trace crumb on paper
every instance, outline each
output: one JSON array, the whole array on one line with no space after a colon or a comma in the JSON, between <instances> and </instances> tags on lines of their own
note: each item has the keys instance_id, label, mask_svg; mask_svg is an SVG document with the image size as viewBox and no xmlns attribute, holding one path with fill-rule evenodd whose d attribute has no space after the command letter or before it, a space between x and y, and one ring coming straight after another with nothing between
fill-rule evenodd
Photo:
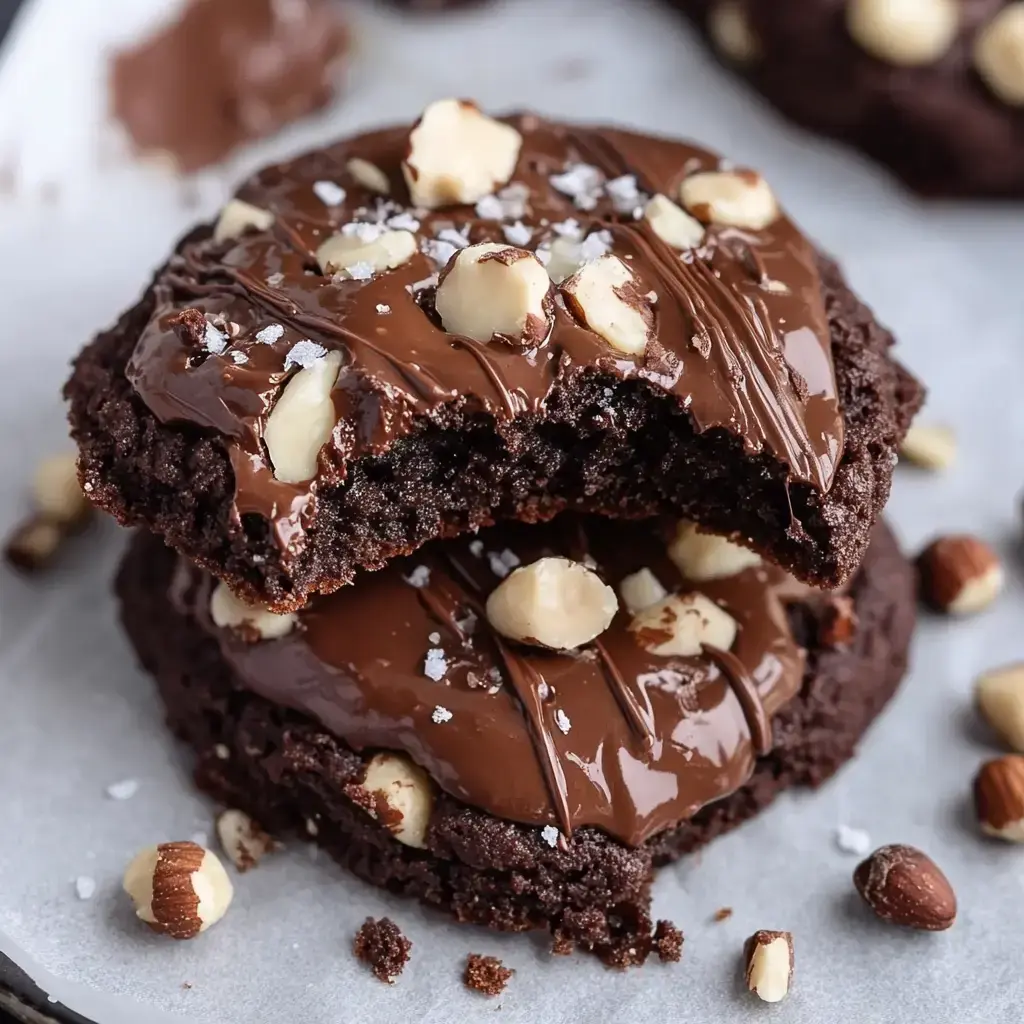
<instances>
[{"instance_id":1,"label":"crumb on paper","mask_svg":"<svg viewBox=\"0 0 1024 1024\"><path fill-rule=\"evenodd\" d=\"M386 917L376 920L368 916L354 938L353 951L358 960L368 965L379 980L388 984L393 984L394 980L401 974L410 957L411 941L407 939L395 923Z\"/></svg>"},{"instance_id":2,"label":"crumb on paper","mask_svg":"<svg viewBox=\"0 0 1024 1024\"><path fill-rule=\"evenodd\" d=\"M124 801L129 799L137 793L140 784L134 779L125 779L106 786L106 794L112 799L120 801Z\"/></svg>"},{"instance_id":3,"label":"crumb on paper","mask_svg":"<svg viewBox=\"0 0 1024 1024\"><path fill-rule=\"evenodd\" d=\"M683 933L673 922L666 920L658 920L654 935L654 946L661 963L678 963L681 959L684 940Z\"/></svg>"},{"instance_id":4,"label":"crumb on paper","mask_svg":"<svg viewBox=\"0 0 1024 1024\"><path fill-rule=\"evenodd\" d=\"M839 825L835 832L835 841L837 846L842 852L865 857L871 850L871 837L865 830L854 828L844 825Z\"/></svg>"},{"instance_id":5,"label":"crumb on paper","mask_svg":"<svg viewBox=\"0 0 1024 1024\"><path fill-rule=\"evenodd\" d=\"M717 910L713 916L713 920L717 923L722 922L730 918L733 914L733 909L730 907L722 907Z\"/></svg>"},{"instance_id":6,"label":"crumb on paper","mask_svg":"<svg viewBox=\"0 0 1024 1024\"><path fill-rule=\"evenodd\" d=\"M463 979L464 984L467 988L489 997L496 997L502 993L515 971L505 967L499 958L472 953L467 958Z\"/></svg>"},{"instance_id":7,"label":"crumb on paper","mask_svg":"<svg viewBox=\"0 0 1024 1024\"><path fill-rule=\"evenodd\" d=\"M75 881L75 888L78 899L85 901L91 899L95 893L96 889L96 883L94 879L88 876L78 876Z\"/></svg>"}]
</instances>

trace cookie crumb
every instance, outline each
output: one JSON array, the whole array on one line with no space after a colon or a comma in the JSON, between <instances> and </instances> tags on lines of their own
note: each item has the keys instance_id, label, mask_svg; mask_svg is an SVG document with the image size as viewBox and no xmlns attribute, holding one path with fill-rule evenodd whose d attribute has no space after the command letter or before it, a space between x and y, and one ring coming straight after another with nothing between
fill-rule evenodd
<instances>
[{"instance_id":1,"label":"cookie crumb","mask_svg":"<svg viewBox=\"0 0 1024 1024\"><path fill-rule=\"evenodd\" d=\"M409 959L409 954L412 944L389 918L385 917L378 920L368 917L360 928L355 937L353 948L357 959L368 965L379 980L391 984L402 972Z\"/></svg>"},{"instance_id":2,"label":"cookie crumb","mask_svg":"<svg viewBox=\"0 0 1024 1024\"><path fill-rule=\"evenodd\" d=\"M721 907L715 913L713 919L716 923L725 921L732 916L734 910L730 907Z\"/></svg>"},{"instance_id":3,"label":"cookie crumb","mask_svg":"<svg viewBox=\"0 0 1024 1024\"><path fill-rule=\"evenodd\" d=\"M664 963L676 963L681 960L684 937L682 932L673 922L666 920L658 920L654 936L654 943L659 959Z\"/></svg>"},{"instance_id":4,"label":"cookie crumb","mask_svg":"<svg viewBox=\"0 0 1024 1024\"><path fill-rule=\"evenodd\" d=\"M489 997L495 997L503 992L514 971L505 967L498 958L473 953L468 955L463 980L466 987Z\"/></svg>"}]
</instances>

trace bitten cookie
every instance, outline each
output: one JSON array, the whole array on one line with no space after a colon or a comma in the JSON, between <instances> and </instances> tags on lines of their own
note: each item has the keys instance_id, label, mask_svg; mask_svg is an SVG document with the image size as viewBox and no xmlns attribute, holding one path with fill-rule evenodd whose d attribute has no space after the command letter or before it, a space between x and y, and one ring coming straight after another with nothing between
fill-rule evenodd
<instances>
[{"instance_id":1,"label":"bitten cookie","mask_svg":"<svg viewBox=\"0 0 1024 1024\"><path fill-rule=\"evenodd\" d=\"M1024 4L1019 0L791 0L779 4L750 0L672 0L697 23L719 57L745 75L766 98L797 123L856 146L889 167L912 188L929 195L1019 197L1024 195Z\"/></svg>"},{"instance_id":2,"label":"bitten cookie","mask_svg":"<svg viewBox=\"0 0 1024 1024\"><path fill-rule=\"evenodd\" d=\"M529 115L494 121L464 101L434 103L416 124L359 137L256 174L216 222L188 235L137 306L81 353L67 388L85 493L125 523L143 523L246 597L286 612L423 543L503 519L542 520L566 508L615 516L684 515L766 554L803 578L835 586L853 576L888 493L897 446L921 400L920 388L890 356L891 337L785 215L767 181L689 144L614 130L555 125Z\"/></svg>"},{"instance_id":3,"label":"bitten cookie","mask_svg":"<svg viewBox=\"0 0 1024 1024\"><path fill-rule=\"evenodd\" d=\"M157 678L171 727L198 751L198 785L273 831L295 829L313 838L361 877L469 920L505 930L548 929L563 949L576 943L619 965L642 961L651 948L650 886L653 870L759 812L786 786L818 784L842 764L901 679L914 618L913 572L887 530L879 525L862 567L844 596L813 591L739 547L684 527L569 517L544 525L508 525L432 545L294 613L280 615L240 604L227 589L149 536L139 533L117 580L124 624L143 664Z\"/></svg>"}]
</instances>

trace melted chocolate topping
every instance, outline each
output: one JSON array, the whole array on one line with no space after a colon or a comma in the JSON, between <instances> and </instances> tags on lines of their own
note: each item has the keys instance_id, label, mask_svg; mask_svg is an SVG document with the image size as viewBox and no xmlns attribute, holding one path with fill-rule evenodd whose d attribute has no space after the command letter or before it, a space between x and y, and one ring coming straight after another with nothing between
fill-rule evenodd
<instances>
[{"instance_id":1,"label":"melted chocolate topping","mask_svg":"<svg viewBox=\"0 0 1024 1024\"><path fill-rule=\"evenodd\" d=\"M738 634L730 652L706 648L703 657L662 657L646 650L623 607L597 641L569 654L519 645L495 635L483 613L483 603L511 567L552 553L586 559L615 590L627 575L648 567L670 593L694 590L666 554L664 527L657 523L624 523L566 515L546 525L507 524L484 531L478 537L436 542L329 596L316 598L299 614L296 630L280 640L258 642L212 623L208 611L214 580L181 559L173 586L173 601L215 638L240 682L271 701L309 713L357 750L379 748L405 751L450 795L503 819L558 828L565 837L581 825L597 826L630 846L639 843L741 787L752 775L755 758L771 749L771 716L799 690L805 658L790 632L784 605L812 593L778 568L764 565L698 587L738 621Z\"/></svg>"},{"instance_id":2,"label":"melted chocolate topping","mask_svg":"<svg viewBox=\"0 0 1024 1024\"><path fill-rule=\"evenodd\" d=\"M588 369L643 380L686 407L698 431L721 427L742 439L749 453L768 449L789 468L791 477L827 492L843 450L843 426L837 400L828 326L813 248L784 215L760 232L710 225L701 248L681 254L664 243L636 213L658 191L675 199L686 175L720 168L719 158L692 145L608 129L580 129L521 115L507 119L524 137L512 184L485 203L428 211L411 209L400 167L410 140L408 127L373 132L260 172L239 191L240 198L275 215L273 228L217 244L207 233L187 239L156 282L157 307L128 365L129 379L152 412L164 422L183 422L220 433L227 441L236 475L235 512L256 512L270 520L283 551L300 544L318 486L341 484L349 460L379 452L426 422L444 423L446 410L482 411L502 422L524 414L542 414L554 388ZM627 260L642 290L657 293L655 338L642 356L624 357L555 303L553 330L541 345L521 349L495 340L485 344L444 332L433 315L431 283L453 251L444 241L506 241L506 231L518 246L544 253L559 235L574 234L598 255L606 249ZM261 441L266 418L287 375L285 358L296 343L308 339L345 357L333 394L339 424L321 453L319 477L298 486L277 482ZM422 247L406 264L363 281L322 275L314 255L325 240L356 220L416 231ZM179 323L178 313L192 307L223 328L230 342L222 353L204 354ZM370 162L387 174L391 196L385 200L359 184L346 167L353 156ZM560 191L552 180L583 165L598 169L598 185L582 198Z\"/></svg>"}]
</instances>

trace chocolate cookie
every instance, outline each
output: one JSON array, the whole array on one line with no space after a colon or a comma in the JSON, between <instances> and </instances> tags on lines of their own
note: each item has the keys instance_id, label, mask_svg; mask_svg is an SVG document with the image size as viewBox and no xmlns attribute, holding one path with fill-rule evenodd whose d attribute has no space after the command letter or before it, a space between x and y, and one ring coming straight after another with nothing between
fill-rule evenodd
<instances>
[{"instance_id":1,"label":"chocolate cookie","mask_svg":"<svg viewBox=\"0 0 1024 1024\"><path fill-rule=\"evenodd\" d=\"M760 550L804 578L836 586L854 573L889 490L896 447L921 399L920 388L890 356L891 337L784 215L765 181L692 145L607 129L580 129L522 116L496 122L462 101L441 101L414 126L369 134L256 174L212 227L189 234L138 305L83 351L67 388L85 492L124 522L143 523L250 599L283 611L429 541L504 519L541 520L567 508L618 516L683 515Z\"/></svg>"},{"instance_id":2,"label":"chocolate cookie","mask_svg":"<svg viewBox=\"0 0 1024 1024\"><path fill-rule=\"evenodd\" d=\"M896 4L886 0L788 0L784 3L760 3L755 0L673 0L696 22L720 57L743 73L768 100L799 124L850 143L890 167L906 184L927 195L1024 196L1024 5L1018 0L918 0Z\"/></svg>"},{"instance_id":3,"label":"chocolate cookie","mask_svg":"<svg viewBox=\"0 0 1024 1024\"><path fill-rule=\"evenodd\" d=\"M348 47L348 34L336 5L326 0L189 0L175 21L138 46L115 54L110 69L110 101L113 115L122 123L137 151L169 158L178 171L189 172L224 159L239 145L274 133L284 126L327 105L336 93L340 63Z\"/></svg>"},{"instance_id":4,"label":"chocolate cookie","mask_svg":"<svg viewBox=\"0 0 1024 1024\"><path fill-rule=\"evenodd\" d=\"M887 529L878 526L862 567L843 598L813 591L724 541L683 529L563 516L548 526L497 526L476 538L437 543L291 615L272 615L241 604L226 589L146 534L138 534L117 581L125 627L146 669L156 676L172 728L198 751L197 783L219 800L246 811L271 831L304 831L366 880L449 911L457 918L507 930L549 929L561 949L575 943L621 965L643 959L653 946L649 893L653 868L690 851L761 810L785 787L822 783L846 758L901 679L914 618L913 573ZM597 579L607 614L598 633L568 653L513 639L498 604L514 590L521 616L550 582L523 587L539 555ZM534 627L543 632L594 604L594 593L574 583L574 601L542 607Z\"/></svg>"}]
</instances>

